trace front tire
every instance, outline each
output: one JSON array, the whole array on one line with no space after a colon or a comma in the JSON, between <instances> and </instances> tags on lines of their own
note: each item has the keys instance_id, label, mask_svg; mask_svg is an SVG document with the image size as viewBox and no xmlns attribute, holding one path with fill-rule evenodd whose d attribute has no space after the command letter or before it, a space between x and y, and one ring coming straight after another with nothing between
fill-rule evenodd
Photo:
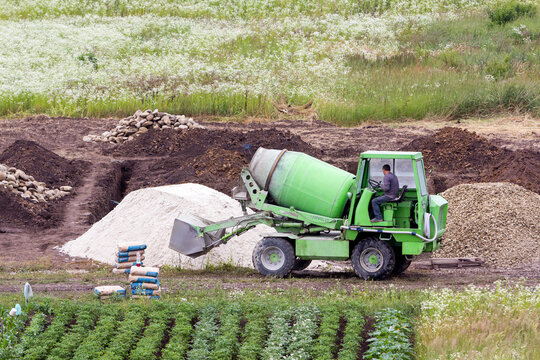
<instances>
[{"instance_id":1,"label":"front tire","mask_svg":"<svg viewBox=\"0 0 540 360\"><path fill-rule=\"evenodd\" d=\"M356 274L366 280L383 280L391 275L396 263L394 251L392 247L385 241L370 237L359 242L354 248L351 258L353 267Z\"/></svg>"},{"instance_id":2,"label":"front tire","mask_svg":"<svg viewBox=\"0 0 540 360\"><path fill-rule=\"evenodd\" d=\"M293 246L286 240L282 238L274 238L268 237L260 240L254 248L252 258L254 267L262 275L266 276L283 277L288 275L292 271L296 258Z\"/></svg>"}]
</instances>

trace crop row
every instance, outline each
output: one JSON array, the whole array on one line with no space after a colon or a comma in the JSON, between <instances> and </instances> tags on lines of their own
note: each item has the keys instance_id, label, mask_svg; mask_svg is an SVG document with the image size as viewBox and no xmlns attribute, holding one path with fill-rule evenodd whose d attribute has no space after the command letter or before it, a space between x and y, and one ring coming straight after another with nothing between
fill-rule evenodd
<instances>
[{"instance_id":1,"label":"crop row","mask_svg":"<svg viewBox=\"0 0 540 360\"><path fill-rule=\"evenodd\" d=\"M356 307L301 305L290 307L241 303L209 304L199 307L186 303L175 304L164 302L158 302L148 305L133 302L125 306L117 303L103 304L95 302L79 305L69 302L63 302L53 308L51 315L37 310L16 336L15 345L0 353L0 359L49 359L53 360L72 359L150 360L155 359L228 359L251 360L293 359L340 360L358 359L362 352L362 344L367 340L361 336L365 330L365 314ZM395 310L387 309L375 314L376 323L369 339L369 349L363 356L367 359L378 358L378 354L400 354L398 359L409 359L412 354L409 341L410 325L407 318Z\"/></svg>"}]
</instances>

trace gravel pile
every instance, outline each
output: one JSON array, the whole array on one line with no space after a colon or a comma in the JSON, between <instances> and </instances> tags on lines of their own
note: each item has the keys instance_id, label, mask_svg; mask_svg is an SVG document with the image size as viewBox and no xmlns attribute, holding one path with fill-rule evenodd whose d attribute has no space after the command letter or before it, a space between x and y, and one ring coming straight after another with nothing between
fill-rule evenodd
<instances>
[{"instance_id":1,"label":"gravel pile","mask_svg":"<svg viewBox=\"0 0 540 360\"><path fill-rule=\"evenodd\" d=\"M52 200L58 199L70 194L72 190L72 186L62 186L59 188L48 188L44 182L36 181L34 177L27 174L23 171L14 167L9 167L0 163L0 185L25 199L29 200L36 203L40 202L43 203Z\"/></svg>"},{"instance_id":2,"label":"gravel pile","mask_svg":"<svg viewBox=\"0 0 540 360\"><path fill-rule=\"evenodd\" d=\"M163 112L159 112L157 108L153 111L149 110L143 111L137 110L134 115L130 116L119 121L118 125L113 129L105 132L100 135L88 135L83 137L83 141L88 142L109 142L115 144L120 144L133 139L145 133L150 129L155 129L159 130L166 129L173 129L177 131L187 130L193 128L204 128L191 118L187 118L183 115L173 115Z\"/></svg>"},{"instance_id":3,"label":"gravel pile","mask_svg":"<svg viewBox=\"0 0 540 360\"><path fill-rule=\"evenodd\" d=\"M498 267L519 267L533 264L537 265L540 261L540 195L527 190L521 186L509 183L477 183L458 185L447 190L441 194L449 203L447 229L440 249L434 253L434 257L482 257L487 264Z\"/></svg>"}]
</instances>

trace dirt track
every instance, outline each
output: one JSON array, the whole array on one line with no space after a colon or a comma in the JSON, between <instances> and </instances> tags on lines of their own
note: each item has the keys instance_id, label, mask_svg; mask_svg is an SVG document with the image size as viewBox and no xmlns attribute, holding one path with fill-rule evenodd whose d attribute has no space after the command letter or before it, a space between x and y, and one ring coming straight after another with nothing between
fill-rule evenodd
<instances>
[{"instance_id":1,"label":"dirt track","mask_svg":"<svg viewBox=\"0 0 540 360\"><path fill-rule=\"evenodd\" d=\"M533 133L530 137L520 138L506 134L498 137L495 129L488 141L473 134L462 131L446 130L444 143L432 142L436 130L418 126L398 126L367 125L360 128L341 128L326 123L297 121L230 123L199 121L208 128L179 134L172 131L150 132L134 141L118 147L108 144L84 143L81 138L89 133L98 134L115 126L117 119L86 119L52 118L42 116L23 119L0 120L0 155L22 168L35 165L46 168L52 164L38 152L52 151L57 154L55 179L65 177L75 188L75 194L37 211L42 215L33 216L32 207L25 207L31 214L0 214L0 262L7 268L36 264L54 269L67 268L88 268L89 261L70 259L53 248L75 238L112 209L114 201L119 201L128 192L142 187L196 181L227 193L236 181L238 169L249 161L258 146L281 148L306 152L352 172L356 171L358 153L367 150L401 150L416 146L420 150L426 150L426 167L432 166L434 170L430 177L431 191L438 192L462 182L498 180L489 178L504 155L504 160L524 164L520 159L526 159L525 168L516 168L515 172L526 171L537 176L540 165L540 146ZM23 153L18 153L9 147L17 140L30 140L46 149L32 148ZM517 277L520 273L494 274L489 271L478 276L478 280L505 277ZM469 159L467 152L460 153L455 150L466 141L470 141L475 156ZM538 272L522 274L538 282ZM433 276L432 281L446 283L443 277ZM441 154L448 157L446 167L440 160ZM425 282L426 278L421 276L412 282ZM21 223L21 218L33 217L29 222ZM449 278L457 284L461 275ZM455 149L447 149L452 143Z\"/></svg>"}]
</instances>

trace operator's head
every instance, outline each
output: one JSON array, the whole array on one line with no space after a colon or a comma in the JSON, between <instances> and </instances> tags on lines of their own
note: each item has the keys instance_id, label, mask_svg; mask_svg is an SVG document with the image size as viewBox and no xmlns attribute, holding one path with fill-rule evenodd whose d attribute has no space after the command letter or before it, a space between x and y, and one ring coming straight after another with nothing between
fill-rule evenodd
<instances>
[{"instance_id":1,"label":"operator's head","mask_svg":"<svg viewBox=\"0 0 540 360\"><path fill-rule=\"evenodd\" d=\"M386 164L382 167L383 173L384 175L388 174L391 170L391 169L390 165Z\"/></svg>"}]
</instances>

